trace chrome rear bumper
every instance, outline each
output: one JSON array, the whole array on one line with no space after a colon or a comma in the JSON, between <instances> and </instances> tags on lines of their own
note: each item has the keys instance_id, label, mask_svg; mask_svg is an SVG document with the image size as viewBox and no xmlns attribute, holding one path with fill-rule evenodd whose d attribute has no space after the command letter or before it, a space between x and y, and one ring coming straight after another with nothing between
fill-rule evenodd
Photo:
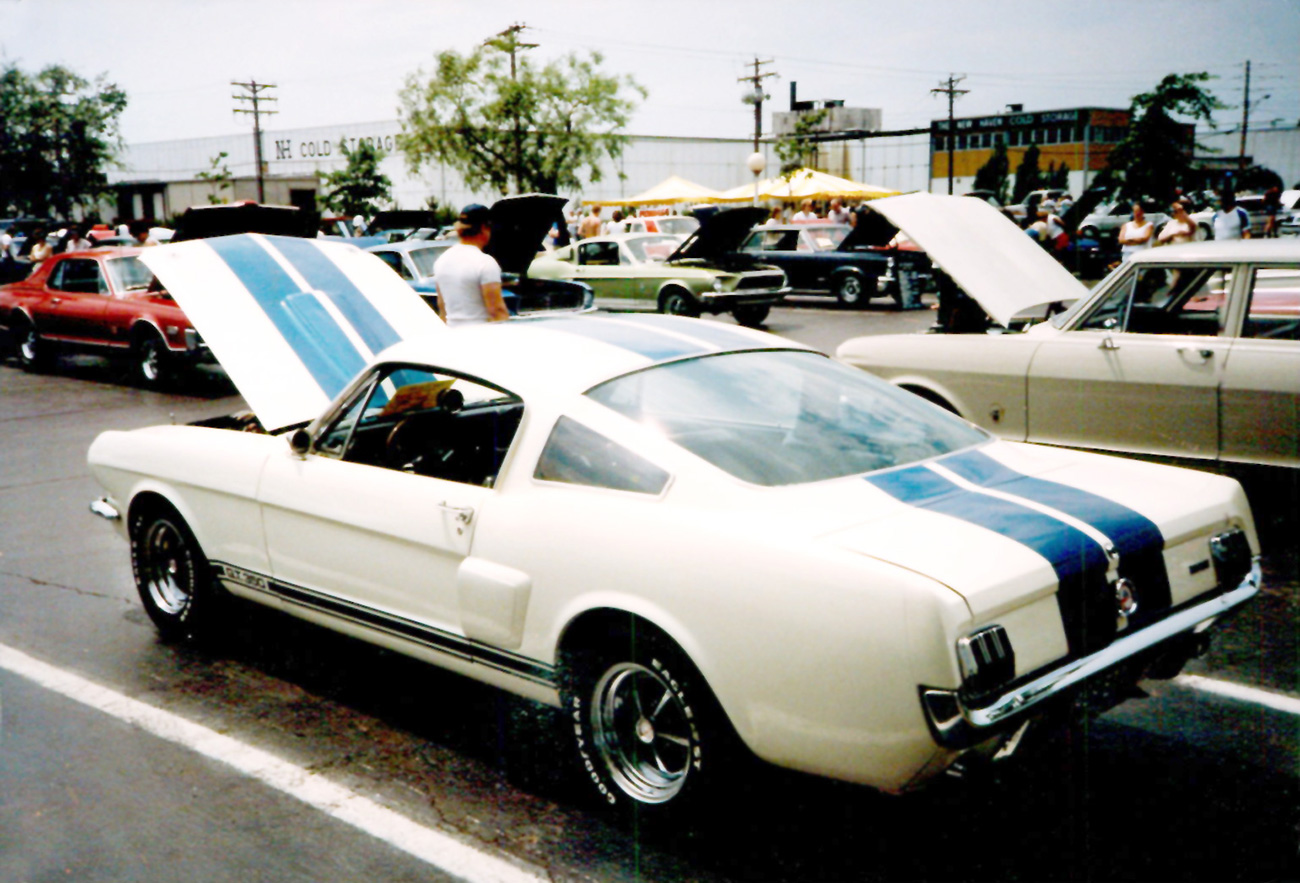
<instances>
[{"instance_id":1,"label":"chrome rear bumper","mask_svg":"<svg viewBox=\"0 0 1300 883\"><path fill-rule=\"evenodd\" d=\"M1003 730L1040 704L1086 685L1089 681L1126 662L1182 638L1193 638L1206 632L1222 617L1243 605L1259 592L1261 573L1257 558L1250 572L1238 587L1183 609L1138 631L1118 639L1103 649L1055 669L975 707L967 707L957 691L921 688L922 705L931 730L941 746L957 749L976 744Z\"/></svg>"}]
</instances>

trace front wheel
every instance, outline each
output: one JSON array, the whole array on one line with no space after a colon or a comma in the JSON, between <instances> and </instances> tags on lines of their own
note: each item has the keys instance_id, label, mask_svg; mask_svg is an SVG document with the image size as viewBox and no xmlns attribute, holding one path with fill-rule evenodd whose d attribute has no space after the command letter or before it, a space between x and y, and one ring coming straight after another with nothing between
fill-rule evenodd
<instances>
[{"instance_id":1,"label":"front wheel","mask_svg":"<svg viewBox=\"0 0 1300 883\"><path fill-rule=\"evenodd\" d=\"M221 600L221 589L217 586L209 565L192 533L182 518L170 506L160 505L146 508L132 514L129 531L133 572L142 603L147 613L165 639L191 640L206 635L215 619Z\"/></svg>"},{"instance_id":2,"label":"front wheel","mask_svg":"<svg viewBox=\"0 0 1300 883\"><path fill-rule=\"evenodd\" d=\"M700 312L698 305L688 292L680 289L670 289L661 296L660 311L666 314L695 318L699 316Z\"/></svg>"},{"instance_id":3,"label":"front wheel","mask_svg":"<svg viewBox=\"0 0 1300 883\"><path fill-rule=\"evenodd\" d=\"M565 669L565 701L571 717L582 775L589 779L604 804L624 812L655 815L683 813L701 806L717 787L725 764L724 724L720 708L697 671L674 644L651 631L631 629L603 649L569 654Z\"/></svg>"},{"instance_id":4,"label":"front wheel","mask_svg":"<svg viewBox=\"0 0 1300 883\"><path fill-rule=\"evenodd\" d=\"M46 370L49 366L52 354L49 343L42 339L34 324L29 321L24 321L14 330L15 347L20 364L23 369L30 372L36 372Z\"/></svg>"},{"instance_id":5,"label":"front wheel","mask_svg":"<svg viewBox=\"0 0 1300 883\"><path fill-rule=\"evenodd\" d=\"M863 278L855 273L846 273L837 280L834 292L836 297L841 304L848 307L862 307L867 299Z\"/></svg>"},{"instance_id":6,"label":"front wheel","mask_svg":"<svg viewBox=\"0 0 1300 883\"><path fill-rule=\"evenodd\" d=\"M172 368L171 362L172 356L164 342L154 334L148 334L141 339L135 349L135 365L138 378L144 385L156 388L164 385L170 380Z\"/></svg>"},{"instance_id":7,"label":"front wheel","mask_svg":"<svg viewBox=\"0 0 1300 883\"><path fill-rule=\"evenodd\" d=\"M770 305L743 305L735 307L732 311L732 316L738 324L752 328L759 328L770 314Z\"/></svg>"}]
</instances>

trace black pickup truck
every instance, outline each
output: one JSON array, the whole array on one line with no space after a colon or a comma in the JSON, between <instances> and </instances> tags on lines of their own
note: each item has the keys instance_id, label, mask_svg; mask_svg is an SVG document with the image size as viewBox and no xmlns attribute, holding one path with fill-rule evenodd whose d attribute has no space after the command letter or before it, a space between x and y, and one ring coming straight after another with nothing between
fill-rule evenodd
<instances>
[{"instance_id":1,"label":"black pickup truck","mask_svg":"<svg viewBox=\"0 0 1300 883\"><path fill-rule=\"evenodd\" d=\"M824 292L835 296L843 306L862 307L873 297L890 297L902 308L918 306L920 293L930 287L932 273L929 259L909 241L890 245L898 231L873 213L862 215L877 223L860 222L857 226L819 222L755 227L741 244L740 251L763 263L777 266L785 271L790 288L797 292Z\"/></svg>"}]
</instances>

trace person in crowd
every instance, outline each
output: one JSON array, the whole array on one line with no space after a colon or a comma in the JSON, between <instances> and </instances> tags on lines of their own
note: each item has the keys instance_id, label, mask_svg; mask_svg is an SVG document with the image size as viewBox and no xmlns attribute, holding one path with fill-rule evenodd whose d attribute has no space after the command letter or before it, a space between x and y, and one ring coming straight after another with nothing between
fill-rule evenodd
<instances>
[{"instance_id":1,"label":"person in crowd","mask_svg":"<svg viewBox=\"0 0 1300 883\"><path fill-rule=\"evenodd\" d=\"M8 228L0 229L0 260L12 256L11 252L14 240L13 233L16 232L16 228Z\"/></svg>"},{"instance_id":2,"label":"person in crowd","mask_svg":"<svg viewBox=\"0 0 1300 883\"><path fill-rule=\"evenodd\" d=\"M850 222L850 211L843 206L842 201L838 198L832 198L827 215L827 220L833 223L840 224L846 224Z\"/></svg>"},{"instance_id":3,"label":"person in crowd","mask_svg":"<svg viewBox=\"0 0 1300 883\"><path fill-rule=\"evenodd\" d=\"M1280 222L1279 216L1281 211L1280 191L1278 187L1271 187L1266 191L1263 203L1263 211L1265 215L1265 222L1263 232L1264 238L1275 238L1279 236Z\"/></svg>"},{"instance_id":4,"label":"person in crowd","mask_svg":"<svg viewBox=\"0 0 1300 883\"><path fill-rule=\"evenodd\" d=\"M627 225L624 219L621 209L614 209L611 222L606 227L605 234L614 234L627 232Z\"/></svg>"},{"instance_id":5,"label":"person in crowd","mask_svg":"<svg viewBox=\"0 0 1300 883\"><path fill-rule=\"evenodd\" d=\"M1069 245L1070 239L1063 221L1052 209L1045 199L1036 208L1037 220L1028 228L1028 232L1047 250L1058 258L1064 254Z\"/></svg>"},{"instance_id":6,"label":"person in crowd","mask_svg":"<svg viewBox=\"0 0 1300 883\"><path fill-rule=\"evenodd\" d=\"M1214 212L1212 221L1214 230L1215 239L1221 241L1231 241L1251 238L1249 214L1242 208L1236 204L1235 195L1232 191L1225 191L1221 194L1220 208Z\"/></svg>"},{"instance_id":7,"label":"person in crowd","mask_svg":"<svg viewBox=\"0 0 1300 883\"><path fill-rule=\"evenodd\" d=\"M1171 205L1170 212L1171 218L1161 229L1157 237L1157 245L1179 244L1196 241L1197 236L1197 226L1188 213L1187 203L1176 199Z\"/></svg>"},{"instance_id":8,"label":"person in crowd","mask_svg":"<svg viewBox=\"0 0 1300 883\"><path fill-rule=\"evenodd\" d=\"M1069 193L1064 193L1056 203L1055 208L1055 213L1059 216L1064 217L1066 213L1072 206L1074 201Z\"/></svg>"},{"instance_id":9,"label":"person in crowd","mask_svg":"<svg viewBox=\"0 0 1300 883\"><path fill-rule=\"evenodd\" d=\"M768 219L764 222L766 226L772 226L784 224L783 209L779 206L778 206L771 209Z\"/></svg>"},{"instance_id":10,"label":"person in crowd","mask_svg":"<svg viewBox=\"0 0 1300 883\"><path fill-rule=\"evenodd\" d=\"M1121 249L1121 261L1127 260L1141 251L1152 247L1155 234L1153 223L1146 218L1142 206L1138 203L1133 203L1131 219L1123 224L1119 230L1117 239Z\"/></svg>"},{"instance_id":11,"label":"person in crowd","mask_svg":"<svg viewBox=\"0 0 1300 883\"><path fill-rule=\"evenodd\" d=\"M48 232L45 227L41 226L34 229L29 236L28 240L31 245L27 255L33 267L51 256L54 252L53 247L48 241Z\"/></svg>"},{"instance_id":12,"label":"person in crowd","mask_svg":"<svg viewBox=\"0 0 1300 883\"><path fill-rule=\"evenodd\" d=\"M598 206L592 205L588 215L584 216L578 227L578 235L579 239L588 239L600 235L602 226L600 215L600 210Z\"/></svg>"},{"instance_id":13,"label":"person in crowd","mask_svg":"<svg viewBox=\"0 0 1300 883\"><path fill-rule=\"evenodd\" d=\"M89 250L93 247L93 243L88 236L88 225L84 223L69 226L56 249L56 253L73 252Z\"/></svg>"},{"instance_id":14,"label":"person in crowd","mask_svg":"<svg viewBox=\"0 0 1300 883\"><path fill-rule=\"evenodd\" d=\"M455 224L455 229L459 242L445 251L434 264L434 277L438 292L438 313L450 328L507 320L510 316L502 295L502 278L500 266L495 259L483 251L491 238L490 210L481 204L469 204L462 209Z\"/></svg>"},{"instance_id":15,"label":"person in crowd","mask_svg":"<svg viewBox=\"0 0 1300 883\"><path fill-rule=\"evenodd\" d=\"M146 220L134 220L129 226L131 236L135 241L136 245L142 247L150 247L160 245L150 234L150 223Z\"/></svg>"},{"instance_id":16,"label":"person in crowd","mask_svg":"<svg viewBox=\"0 0 1300 883\"><path fill-rule=\"evenodd\" d=\"M801 206L801 210L793 215L791 219L791 223L805 223L814 222L820 220L814 209L813 202L811 199L803 199Z\"/></svg>"}]
</instances>

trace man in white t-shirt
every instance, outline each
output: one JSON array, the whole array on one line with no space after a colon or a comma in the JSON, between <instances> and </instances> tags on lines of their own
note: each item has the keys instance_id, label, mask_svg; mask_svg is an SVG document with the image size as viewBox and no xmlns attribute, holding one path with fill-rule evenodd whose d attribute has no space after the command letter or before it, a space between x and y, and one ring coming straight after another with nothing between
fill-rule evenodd
<instances>
[{"instance_id":1,"label":"man in white t-shirt","mask_svg":"<svg viewBox=\"0 0 1300 883\"><path fill-rule=\"evenodd\" d=\"M1221 198L1221 209L1214 212L1213 219L1214 234L1216 240L1238 240L1250 238L1250 221L1247 212L1236 204L1235 195L1229 192L1224 192Z\"/></svg>"},{"instance_id":2,"label":"man in white t-shirt","mask_svg":"<svg viewBox=\"0 0 1300 883\"><path fill-rule=\"evenodd\" d=\"M801 210L793 215L791 219L791 223L810 223L820 220L813 208L813 203L811 199L803 199Z\"/></svg>"},{"instance_id":3,"label":"man in white t-shirt","mask_svg":"<svg viewBox=\"0 0 1300 883\"><path fill-rule=\"evenodd\" d=\"M479 204L470 204L463 209L456 222L455 229L460 242L445 251L434 264L434 277L438 292L438 311L441 318L451 327L501 321L511 318L502 296L502 281L501 270L495 259L483 251L491 236L489 208Z\"/></svg>"}]
</instances>

